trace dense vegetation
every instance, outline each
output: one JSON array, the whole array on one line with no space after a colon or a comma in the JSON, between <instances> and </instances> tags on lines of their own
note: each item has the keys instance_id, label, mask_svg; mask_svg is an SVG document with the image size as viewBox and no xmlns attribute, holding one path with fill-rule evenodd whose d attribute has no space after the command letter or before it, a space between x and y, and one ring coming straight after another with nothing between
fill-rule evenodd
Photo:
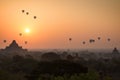
<instances>
[{"instance_id":1,"label":"dense vegetation","mask_svg":"<svg viewBox=\"0 0 120 80\"><path fill-rule=\"evenodd\" d=\"M53 61L49 62L45 61L39 61L35 60L32 58L26 58L17 55L12 58L10 58L0 59L0 80L113 80L112 78L114 74L119 76L120 70L120 61L119 59L105 60L91 60L87 61L83 60L74 62L75 61L61 60Z\"/></svg>"}]
</instances>

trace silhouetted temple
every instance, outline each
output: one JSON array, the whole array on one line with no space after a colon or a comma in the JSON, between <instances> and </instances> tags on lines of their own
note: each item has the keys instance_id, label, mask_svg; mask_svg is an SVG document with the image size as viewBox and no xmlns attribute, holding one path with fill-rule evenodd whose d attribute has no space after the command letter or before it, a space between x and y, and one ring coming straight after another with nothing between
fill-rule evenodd
<instances>
[{"instance_id":1,"label":"silhouetted temple","mask_svg":"<svg viewBox=\"0 0 120 80\"><path fill-rule=\"evenodd\" d=\"M15 40L13 40L11 44L4 49L1 50L8 53L16 53L27 52L27 49L23 49L22 47L17 44Z\"/></svg>"},{"instance_id":2,"label":"silhouetted temple","mask_svg":"<svg viewBox=\"0 0 120 80\"><path fill-rule=\"evenodd\" d=\"M120 56L119 52L117 48L114 48L112 54L113 58L115 59L119 59L120 57Z\"/></svg>"},{"instance_id":3,"label":"silhouetted temple","mask_svg":"<svg viewBox=\"0 0 120 80\"><path fill-rule=\"evenodd\" d=\"M119 52L116 47L115 47L112 53L115 54L119 54Z\"/></svg>"}]
</instances>

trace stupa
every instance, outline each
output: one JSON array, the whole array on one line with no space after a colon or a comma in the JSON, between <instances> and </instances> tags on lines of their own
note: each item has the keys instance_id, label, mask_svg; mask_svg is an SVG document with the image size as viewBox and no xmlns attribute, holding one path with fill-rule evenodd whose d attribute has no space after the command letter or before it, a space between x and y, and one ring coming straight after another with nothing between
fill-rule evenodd
<instances>
[{"instance_id":1,"label":"stupa","mask_svg":"<svg viewBox=\"0 0 120 80\"><path fill-rule=\"evenodd\" d=\"M115 54L119 54L119 52L117 48L116 47L114 48L112 53Z\"/></svg>"},{"instance_id":2,"label":"stupa","mask_svg":"<svg viewBox=\"0 0 120 80\"><path fill-rule=\"evenodd\" d=\"M11 44L1 51L3 51L9 53L16 53L27 52L27 49L24 49L16 43L16 40L13 40Z\"/></svg>"},{"instance_id":3,"label":"stupa","mask_svg":"<svg viewBox=\"0 0 120 80\"><path fill-rule=\"evenodd\" d=\"M119 59L120 57L120 55L118 49L116 47L113 49L112 56L114 59Z\"/></svg>"}]
</instances>

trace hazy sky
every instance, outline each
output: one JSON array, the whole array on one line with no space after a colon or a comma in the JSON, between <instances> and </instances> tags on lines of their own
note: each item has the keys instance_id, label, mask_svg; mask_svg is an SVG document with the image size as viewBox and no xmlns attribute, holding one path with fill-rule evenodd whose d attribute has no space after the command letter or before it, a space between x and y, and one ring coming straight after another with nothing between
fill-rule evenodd
<instances>
[{"instance_id":1,"label":"hazy sky","mask_svg":"<svg viewBox=\"0 0 120 80\"><path fill-rule=\"evenodd\" d=\"M120 0L0 0L0 48L3 48L11 43L11 41L15 39L23 47L31 49L31 48L35 49L52 48L108 48L119 47L120 49L120 36L119 38L120 32ZM96 40L95 44L90 44L88 40L92 38ZM29 12L29 15L25 15L27 14L21 12L21 10L25 10L25 12ZM25 30L26 28L30 29L30 33L26 33ZM97 40L97 37L101 36L101 41ZM69 42L69 41L69 37L71 37L73 41ZM4 38L5 40L6 38L7 42L8 43L3 43ZM84 41L86 41L86 45L81 44ZM110 42L107 41L107 38L111 38ZM24 41L28 41L27 45L24 44ZM37 19L34 19L33 16L37 16ZM21 36L19 36L19 32L20 33L24 34Z\"/></svg>"}]
</instances>

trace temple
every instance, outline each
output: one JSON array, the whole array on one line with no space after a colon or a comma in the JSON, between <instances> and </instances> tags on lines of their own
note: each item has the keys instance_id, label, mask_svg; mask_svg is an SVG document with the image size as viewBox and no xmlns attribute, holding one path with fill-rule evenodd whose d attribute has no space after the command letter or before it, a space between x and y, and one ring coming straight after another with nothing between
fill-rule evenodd
<instances>
[{"instance_id":1,"label":"temple","mask_svg":"<svg viewBox=\"0 0 120 80\"><path fill-rule=\"evenodd\" d=\"M118 49L115 47L113 50L112 55L114 60L115 59L120 59L120 55Z\"/></svg>"},{"instance_id":2,"label":"temple","mask_svg":"<svg viewBox=\"0 0 120 80\"><path fill-rule=\"evenodd\" d=\"M117 48L116 47L114 48L112 53L115 54L119 54L119 52Z\"/></svg>"},{"instance_id":3,"label":"temple","mask_svg":"<svg viewBox=\"0 0 120 80\"><path fill-rule=\"evenodd\" d=\"M20 52L24 53L22 52L27 52L27 49L23 49L22 47L17 44L15 40L13 40L11 44L4 49L2 49L3 52L10 53L22 53Z\"/></svg>"}]
</instances>

